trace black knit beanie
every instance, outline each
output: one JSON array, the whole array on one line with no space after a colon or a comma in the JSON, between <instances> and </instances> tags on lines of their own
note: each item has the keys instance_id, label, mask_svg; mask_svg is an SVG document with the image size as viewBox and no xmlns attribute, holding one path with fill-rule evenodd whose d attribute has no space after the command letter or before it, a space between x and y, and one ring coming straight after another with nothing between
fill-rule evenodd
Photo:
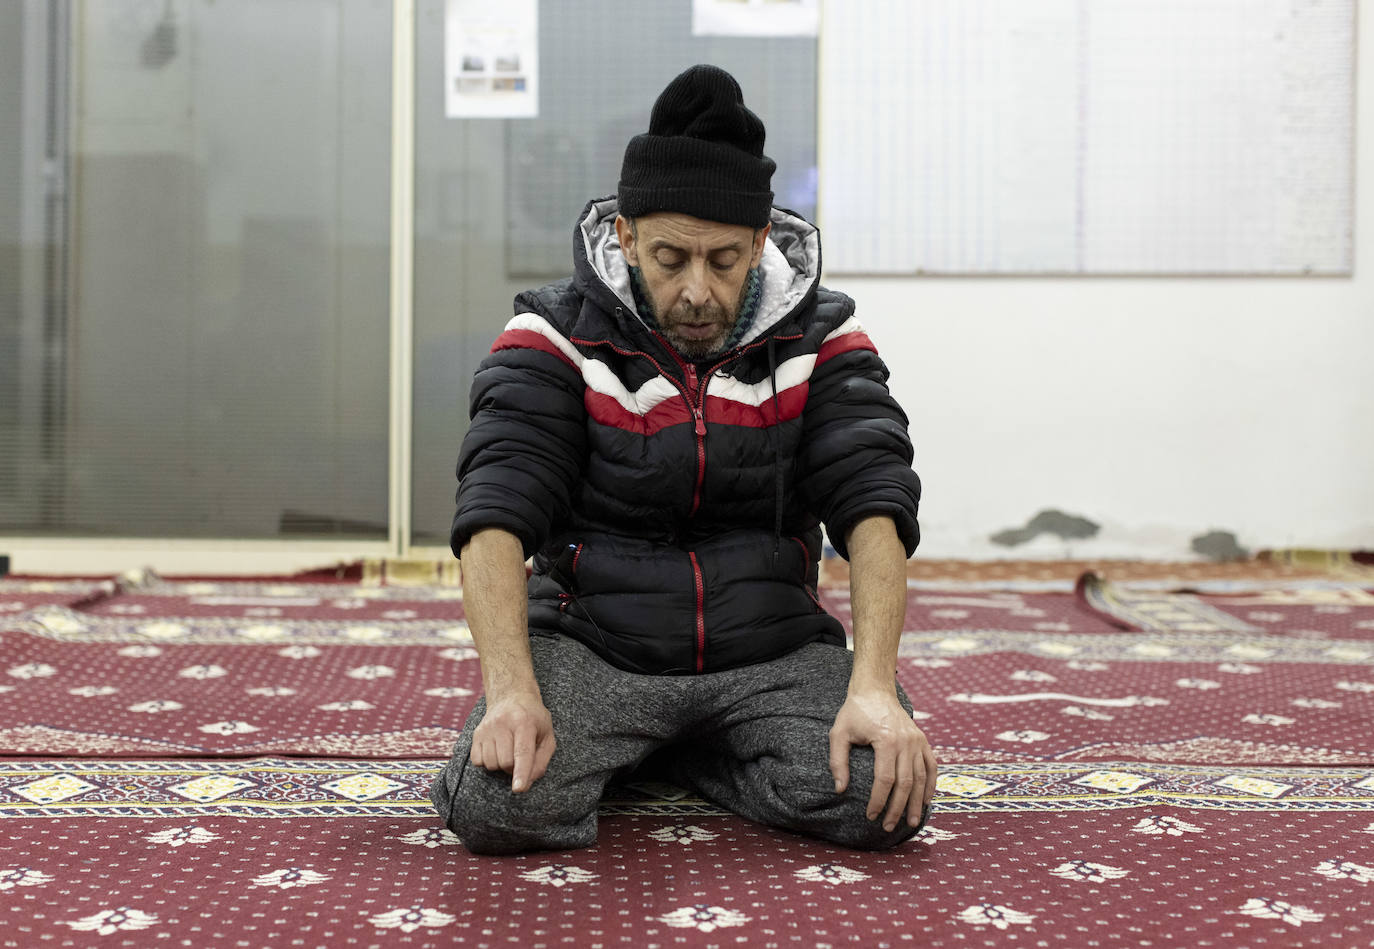
<instances>
[{"instance_id":1,"label":"black knit beanie","mask_svg":"<svg viewBox=\"0 0 1374 949\"><path fill-rule=\"evenodd\" d=\"M769 183L776 164L762 153L766 132L762 121L743 104L741 88L730 74L715 66L697 64L673 79L659 96L652 110L648 133L633 137L626 148L618 189L619 213L630 218L662 211L683 213L706 220L761 228L768 223L773 196Z\"/></svg>"}]
</instances>

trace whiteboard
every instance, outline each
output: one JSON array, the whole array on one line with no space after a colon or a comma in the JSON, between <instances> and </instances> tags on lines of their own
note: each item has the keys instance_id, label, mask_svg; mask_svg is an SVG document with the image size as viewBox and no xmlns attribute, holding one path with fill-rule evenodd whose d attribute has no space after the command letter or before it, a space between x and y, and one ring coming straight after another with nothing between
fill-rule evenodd
<instances>
[{"instance_id":1,"label":"whiteboard","mask_svg":"<svg viewBox=\"0 0 1374 949\"><path fill-rule=\"evenodd\" d=\"M829 272L968 274L1350 274L1353 260L1355 0L832 0L822 5L818 214Z\"/></svg>"}]
</instances>

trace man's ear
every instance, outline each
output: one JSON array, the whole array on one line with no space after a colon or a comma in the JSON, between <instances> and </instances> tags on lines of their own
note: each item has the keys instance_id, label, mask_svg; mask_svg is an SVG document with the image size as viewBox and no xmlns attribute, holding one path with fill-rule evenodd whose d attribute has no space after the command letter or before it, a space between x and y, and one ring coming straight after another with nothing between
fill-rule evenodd
<instances>
[{"instance_id":1,"label":"man's ear","mask_svg":"<svg viewBox=\"0 0 1374 949\"><path fill-rule=\"evenodd\" d=\"M771 230L771 222L759 230L755 232L753 243L753 251L750 264L750 269L755 269L760 265L762 256Z\"/></svg>"},{"instance_id":2,"label":"man's ear","mask_svg":"<svg viewBox=\"0 0 1374 949\"><path fill-rule=\"evenodd\" d=\"M622 252L628 264L633 267L639 266L636 239L633 226L629 220L623 216L617 215L615 222L615 227Z\"/></svg>"}]
</instances>

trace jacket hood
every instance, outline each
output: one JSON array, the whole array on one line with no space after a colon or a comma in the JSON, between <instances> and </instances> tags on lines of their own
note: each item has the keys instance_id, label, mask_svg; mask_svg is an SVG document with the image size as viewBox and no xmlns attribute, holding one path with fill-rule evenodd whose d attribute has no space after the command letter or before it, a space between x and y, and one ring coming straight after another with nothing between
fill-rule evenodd
<instances>
[{"instance_id":1,"label":"jacket hood","mask_svg":"<svg viewBox=\"0 0 1374 949\"><path fill-rule=\"evenodd\" d=\"M796 213L774 207L769 215L772 226L760 265L761 289L758 307L753 323L739 344L746 344L766 334L812 293L818 285L821 267L819 230ZM613 196L588 202L576 232L578 280L586 284L602 283L626 310L640 320L634 301L629 267L623 255L614 224L618 211L618 199Z\"/></svg>"}]
</instances>

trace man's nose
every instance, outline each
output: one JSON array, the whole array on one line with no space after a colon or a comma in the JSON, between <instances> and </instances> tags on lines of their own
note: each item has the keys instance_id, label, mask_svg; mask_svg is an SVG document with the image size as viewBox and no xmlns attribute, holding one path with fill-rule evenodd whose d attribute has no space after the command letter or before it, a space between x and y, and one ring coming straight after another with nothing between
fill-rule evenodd
<instances>
[{"instance_id":1,"label":"man's nose","mask_svg":"<svg viewBox=\"0 0 1374 949\"><path fill-rule=\"evenodd\" d=\"M710 300L709 286L704 262L690 264L687 271L683 294L684 298L688 304L694 307L704 306Z\"/></svg>"}]
</instances>

